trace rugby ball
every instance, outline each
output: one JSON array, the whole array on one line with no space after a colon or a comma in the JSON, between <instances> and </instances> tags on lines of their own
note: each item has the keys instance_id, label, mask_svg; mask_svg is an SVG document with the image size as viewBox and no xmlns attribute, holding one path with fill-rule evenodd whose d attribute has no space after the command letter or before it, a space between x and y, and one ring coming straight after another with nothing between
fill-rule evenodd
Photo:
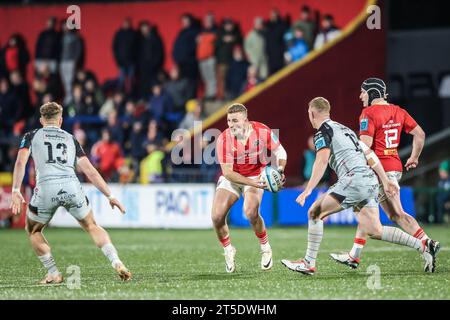
<instances>
[{"instance_id":1,"label":"rugby ball","mask_svg":"<svg viewBox=\"0 0 450 320\"><path fill-rule=\"evenodd\" d=\"M270 166L266 166L262 172L261 173L261 180L266 182L267 187L270 192L277 192L281 189L282 183L282 177L280 173L275 169Z\"/></svg>"}]
</instances>

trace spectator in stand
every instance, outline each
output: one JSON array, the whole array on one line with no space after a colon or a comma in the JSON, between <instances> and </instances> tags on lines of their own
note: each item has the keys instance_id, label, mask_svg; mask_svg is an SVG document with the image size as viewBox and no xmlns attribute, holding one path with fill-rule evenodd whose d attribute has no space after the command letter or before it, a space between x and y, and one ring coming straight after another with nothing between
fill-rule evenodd
<instances>
[{"instance_id":1,"label":"spectator in stand","mask_svg":"<svg viewBox=\"0 0 450 320\"><path fill-rule=\"evenodd\" d=\"M43 96L49 92L57 101L60 101L62 94L62 89L57 74L51 73L49 65L45 63L40 63L36 72L36 75L33 84L33 88L38 99L38 104L42 106Z\"/></svg>"},{"instance_id":2,"label":"spectator in stand","mask_svg":"<svg viewBox=\"0 0 450 320\"><path fill-rule=\"evenodd\" d=\"M64 89L65 96L64 97L64 104L69 103L72 99L72 88L74 80L76 69L80 62L82 57L83 52L83 44L79 34L76 29L68 29L65 20L61 24L62 33L62 37L61 44L62 42L61 53L61 60L59 70L61 79Z\"/></svg>"},{"instance_id":3,"label":"spectator in stand","mask_svg":"<svg viewBox=\"0 0 450 320\"><path fill-rule=\"evenodd\" d=\"M143 129L143 124L140 120L133 123L132 128L130 135L130 154L133 163L133 167L139 170L139 163L147 154L145 149L146 133Z\"/></svg>"},{"instance_id":4,"label":"spectator in stand","mask_svg":"<svg viewBox=\"0 0 450 320\"><path fill-rule=\"evenodd\" d=\"M159 183L164 182L163 177L164 172L163 169L163 161L165 156L164 152L159 149L156 144L148 144L146 147L147 155L140 163L140 184Z\"/></svg>"},{"instance_id":5,"label":"spectator in stand","mask_svg":"<svg viewBox=\"0 0 450 320\"><path fill-rule=\"evenodd\" d=\"M268 61L269 74L271 75L283 68L285 64L284 61L285 44L283 36L288 29L287 23L282 19L278 10L273 8L270 13L270 17L267 24L266 41L266 50Z\"/></svg>"},{"instance_id":6,"label":"spectator in stand","mask_svg":"<svg viewBox=\"0 0 450 320\"><path fill-rule=\"evenodd\" d=\"M314 43L314 38L316 30L316 24L312 18L312 13L310 7L305 4L301 9L299 19L294 23L292 27L292 31L299 28L303 31L303 36L306 43L308 47L308 50L312 50Z\"/></svg>"},{"instance_id":7,"label":"spectator in stand","mask_svg":"<svg viewBox=\"0 0 450 320\"><path fill-rule=\"evenodd\" d=\"M17 121L20 115L20 110L18 110L19 101L15 95L9 84L8 79L2 78L0 81L0 137L8 137L12 136L14 123Z\"/></svg>"},{"instance_id":8,"label":"spectator in stand","mask_svg":"<svg viewBox=\"0 0 450 320\"><path fill-rule=\"evenodd\" d=\"M151 144L162 145L167 143L166 139L164 138L159 129L158 124L155 120L152 120L148 123L147 134L144 144L146 145Z\"/></svg>"},{"instance_id":9,"label":"spectator in stand","mask_svg":"<svg viewBox=\"0 0 450 320\"><path fill-rule=\"evenodd\" d=\"M203 105L201 100L197 99L195 99L195 104L192 110L188 110L184 118L181 122L179 126L179 129L183 129L188 130L193 129L196 123L196 122L200 122L204 119L203 114Z\"/></svg>"},{"instance_id":10,"label":"spectator in stand","mask_svg":"<svg viewBox=\"0 0 450 320\"><path fill-rule=\"evenodd\" d=\"M45 64L48 66L50 73L55 74L58 69L58 62L61 49L61 37L60 33L56 30L57 24L56 17L49 17L46 24L46 29L39 34L38 39L36 43L35 56L35 68L39 70L41 64Z\"/></svg>"},{"instance_id":11,"label":"spectator in stand","mask_svg":"<svg viewBox=\"0 0 450 320\"><path fill-rule=\"evenodd\" d=\"M105 180L112 182L118 181L118 172L119 168L123 165L124 161L122 154L121 148L119 144L111 139L110 132L106 129L102 129L102 139L93 145L91 152L92 159L94 163Z\"/></svg>"},{"instance_id":12,"label":"spectator in stand","mask_svg":"<svg viewBox=\"0 0 450 320\"><path fill-rule=\"evenodd\" d=\"M116 111L119 115L123 114L123 111L125 107L125 98L123 93L119 91L120 92L116 92L110 97L109 97L101 107L99 112L99 116L104 119L108 117L111 112Z\"/></svg>"},{"instance_id":13,"label":"spectator in stand","mask_svg":"<svg viewBox=\"0 0 450 320\"><path fill-rule=\"evenodd\" d=\"M92 95L94 98L96 104L100 106L105 102L105 99L101 90L95 80L96 79L89 79L85 82L84 89L84 94L87 95Z\"/></svg>"},{"instance_id":14,"label":"spectator in stand","mask_svg":"<svg viewBox=\"0 0 450 320\"><path fill-rule=\"evenodd\" d=\"M131 18L126 18L122 23L121 27L115 34L113 40L113 50L115 61L119 69L119 85L120 89L125 91L125 93L130 94L132 89L135 72L136 59L137 37L137 33L133 30Z\"/></svg>"},{"instance_id":15,"label":"spectator in stand","mask_svg":"<svg viewBox=\"0 0 450 320\"><path fill-rule=\"evenodd\" d=\"M173 101L173 105L174 111L179 112L184 112L185 108L184 107L186 103L189 99L190 93L193 89L189 81L185 78L179 78L179 72L177 66L173 66L170 71L169 75L171 79L165 83L164 87L166 91L171 97Z\"/></svg>"},{"instance_id":16,"label":"spectator in stand","mask_svg":"<svg viewBox=\"0 0 450 320\"><path fill-rule=\"evenodd\" d=\"M233 48L237 45L242 45L242 36L240 31L232 20L226 17L223 22L217 36L216 42L215 42L217 66L217 98L222 100L225 96L225 92L227 75L229 67L233 60Z\"/></svg>"},{"instance_id":17,"label":"spectator in stand","mask_svg":"<svg viewBox=\"0 0 450 320\"><path fill-rule=\"evenodd\" d=\"M268 63L266 53L266 45L264 25L263 19L260 17L256 17L254 21L254 28L248 34L245 39L244 43L244 47L249 63L256 69L257 75L259 79L266 79L268 75Z\"/></svg>"},{"instance_id":18,"label":"spectator in stand","mask_svg":"<svg viewBox=\"0 0 450 320\"><path fill-rule=\"evenodd\" d=\"M145 125L148 121L148 120L143 113L138 114L135 102L131 100L127 100L125 107L125 112L121 120L122 127L123 131L124 140L125 152L128 155L131 148L130 139L131 132L134 122L141 122Z\"/></svg>"},{"instance_id":19,"label":"spectator in stand","mask_svg":"<svg viewBox=\"0 0 450 320\"><path fill-rule=\"evenodd\" d=\"M233 50L233 58L229 68L226 80L227 98L231 100L239 96L242 92L243 85L246 81L247 77L247 70L250 64L245 60L241 46L236 46Z\"/></svg>"},{"instance_id":20,"label":"spectator in stand","mask_svg":"<svg viewBox=\"0 0 450 320\"><path fill-rule=\"evenodd\" d=\"M285 39L287 43L287 50L285 54L285 58L286 64L289 64L297 61L303 58L308 52L308 47L303 37L303 32L301 28L295 28L293 34L289 32L285 34Z\"/></svg>"},{"instance_id":21,"label":"spectator in stand","mask_svg":"<svg viewBox=\"0 0 450 320\"><path fill-rule=\"evenodd\" d=\"M139 86L139 96L146 100L149 98L152 84L155 82L158 73L162 68L164 61L164 52L162 40L155 26L151 26L148 21L145 21L140 24L140 32L138 46L138 64Z\"/></svg>"},{"instance_id":22,"label":"spectator in stand","mask_svg":"<svg viewBox=\"0 0 450 320\"><path fill-rule=\"evenodd\" d=\"M258 73L256 68L254 65L250 65L247 70L247 78L243 85L242 92L247 92L249 91L258 85L261 81L262 80L258 77Z\"/></svg>"},{"instance_id":23,"label":"spectator in stand","mask_svg":"<svg viewBox=\"0 0 450 320\"><path fill-rule=\"evenodd\" d=\"M152 119L156 120L160 128L167 134L168 123L167 114L173 112L173 102L171 97L166 93L161 84L157 83L152 88L153 95L149 103L148 110L150 111Z\"/></svg>"},{"instance_id":24,"label":"spectator in stand","mask_svg":"<svg viewBox=\"0 0 450 320\"><path fill-rule=\"evenodd\" d=\"M434 223L444 223L444 212L450 212L450 177L449 173L450 169L450 160L446 160L440 164L439 169L439 173L438 192L436 198L437 209Z\"/></svg>"},{"instance_id":25,"label":"spectator in stand","mask_svg":"<svg viewBox=\"0 0 450 320\"><path fill-rule=\"evenodd\" d=\"M328 14L323 17L321 24L321 29L315 40L314 45L314 49L318 49L320 48L325 44L329 42L338 37L341 33L339 29L335 24L333 16Z\"/></svg>"},{"instance_id":26,"label":"spectator in stand","mask_svg":"<svg viewBox=\"0 0 450 320\"><path fill-rule=\"evenodd\" d=\"M109 114L107 120L107 128L110 134L112 140L120 144L121 145L123 145L124 141L124 135L122 126L118 118L118 114L115 110L110 113Z\"/></svg>"},{"instance_id":27,"label":"spectator in stand","mask_svg":"<svg viewBox=\"0 0 450 320\"><path fill-rule=\"evenodd\" d=\"M74 117L82 114L83 110L85 110L83 92L82 88L80 84L75 84L72 90L72 101L68 103L64 109L64 115L68 116L69 117Z\"/></svg>"},{"instance_id":28,"label":"spectator in stand","mask_svg":"<svg viewBox=\"0 0 450 320\"><path fill-rule=\"evenodd\" d=\"M74 85L78 84L81 85L82 88L84 88L87 81L91 79L93 79L96 84L97 82L97 80L95 75L92 71L80 69L76 71L75 79L74 81Z\"/></svg>"},{"instance_id":29,"label":"spectator in stand","mask_svg":"<svg viewBox=\"0 0 450 320\"><path fill-rule=\"evenodd\" d=\"M13 34L9 39L7 45L3 50L5 70L8 74L10 74L15 71L21 72L22 77L26 75L26 68L30 60L30 56L23 39L19 34Z\"/></svg>"},{"instance_id":30,"label":"spectator in stand","mask_svg":"<svg viewBox=\"0 0 450 320\"><path fill-rule=\"evenodd\" d=\"M82 115L91 116L97 116L100 108L95 99L94 96L90 95L91 94L86 94L84 97L84 106L83 104L84 109L82 109L81 113Z\"/></svg>"},{"instance_id":31,"label":"spectator in stand","mask_svg":"<svg viewBox=\"0 0 450 320\"><path fill-rule=\"evenodd\" d=\"M19 70L15 70L10 73L11 88L17 98L18 104L18 111L20 115L19 118L21 119L25 119L31 116L33 112L29 91L29 87L27 82L25 82L23 76Z\"/></svg>"},{"instance_id":32,"label":"spectator in stand","mask_svg":"<svg viewBox=\"0 0 450 320\"><path fill-rule=\"evenodd\" d=\"M207 100L214 100L217 92L216 71L216 67L215 48L214 44L217 36L217 28L215 24L213 13L209 13L204 17L203 24L203 29L197 38L197 56L200 72L205 88L205 93L204 98Z\"/></svg>"},{"instance_id":33,"label":"spectator in stand","mask_svg":"<svg viewBox=\"0 0 450 320\"><path fill-rule=\"evenodd\" d=\"M199 33L199 29L193 20L193 17L189 14L183 14L181 18L182 29L177 36L173 47L172 56L179 69L180 75L183 78L187 78L191 84L192 90L189 94L189 99L196 97L197 92L198 72L198 65L196 55L196 40Z\"/></svg>"}]
</instances>

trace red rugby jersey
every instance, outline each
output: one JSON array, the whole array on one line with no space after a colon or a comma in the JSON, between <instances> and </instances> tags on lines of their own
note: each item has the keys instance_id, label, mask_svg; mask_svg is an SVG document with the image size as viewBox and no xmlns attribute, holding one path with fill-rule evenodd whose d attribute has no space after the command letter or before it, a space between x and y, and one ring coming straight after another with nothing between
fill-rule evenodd
<instances>
[{"instance_id":1,"label":"red rugby jersey","mask_svg":"<svg viewBox=\"0 0 450 320\"><path fill-rule=\"evenodd\" d=\"M270 155L269 151L275 150L280 144L278 137L270 128L260 122L250 121L251 131L245 145L238 141L231 133L229 128L223 131L218 138L216 147L218 159L220 163L233 163L233 171L247 177L258 176L263 168L270 162Z\"/></svg>"},{"instance_id":2,"label":"red rugby jersey","mask_svg":"<svg viewBox=\"0 0 450 320\"><path fill-rule=\"evenodd\" d=\"M374 105L364 108L359 118L360 124L360 135L366 135L373 138L372 148L383 166L385 171L398 171L402 172L403 168L402 163L398 155L397 149L400 142L400 138L402 130L407 133L413 130L417 125L416 121L409 115L407 111L396 105L390 104L388 105Z\"/></svg>"}]
</instances>

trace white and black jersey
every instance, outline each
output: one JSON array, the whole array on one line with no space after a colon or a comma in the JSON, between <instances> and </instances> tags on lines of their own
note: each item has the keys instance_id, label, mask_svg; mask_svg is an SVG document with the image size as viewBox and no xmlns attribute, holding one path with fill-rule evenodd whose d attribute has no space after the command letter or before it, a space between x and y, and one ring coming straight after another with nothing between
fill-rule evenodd
<instances>
[{"instance_id":1,"label":"white and black jersey","mask_svg":"<svg viewBox=\"0 0 450 320\"><path fill-rule=\"evenodd\" d=\"M339 178L340 178L352 172L367 173L373 172L367 164L367 161L363 152L359 145L358 138L354 131L339 123L331 120L326 120L320 127L314 136L314 143L316 152L324 148L329 148L331 151L329 162L330 167L335 171Z\"/></svg>"},{"instance_id":2,"label":"white and black jersey","mask_svg":"<svg viewBox=\"0 0 450 320\"><path fill-rule=\"evenodd\" d=\"M76 178L75 168L77 159L86 155L82 148L73 135L57 127L49 126L34 130L25 134L20 144L20 149L27 148L30 152L35 164L37 184L48 181L60 179L67 179Z\"/></svg>"}]
</instances>

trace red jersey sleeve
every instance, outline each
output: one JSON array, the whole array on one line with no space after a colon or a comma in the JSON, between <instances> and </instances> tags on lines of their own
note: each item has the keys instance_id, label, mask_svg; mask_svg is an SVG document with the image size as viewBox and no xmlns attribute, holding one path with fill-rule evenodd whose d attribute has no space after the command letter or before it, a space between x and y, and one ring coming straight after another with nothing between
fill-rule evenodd
<instances>
[{"instance_id":1,"label":"red jersey sleeve","mask_svg":"<svg viewBox=\"0 0 450 320\"><path fill-rule=\"evenodd\" d=\"M403 128L406 133L408 133L414 129L417 125L417 123L409 114L406 110L402 109L403 110L404 120L404 124Z\"/></svg>"},{"instance_id":2,"label":"red jersey sleeve","mask_svg":"<svg viewBox=\"0 0 450 320\"><path fill-rule=\"evenodd\" d=\"M368 135L366 136L374 137L375 129L374 119L372 118L370 113L365 110L364 108L360 116L359 121L360 126L359 135Z\"/></svg>"},{"instance_id":3,"label":"red jersey sleeve","mask_svg":"<svg viewBox=\"0 0 450 320\"><path fill-rule=\"evenodd\" d=\"M227 136L223 133L219 135L216 146L216 152L219 163L233 163L233 155L232 153L230 141L227 141L226 137Z\"/></svg>"},{"instance_id":4,"label":"red jersey sleeve","mask_svg":"<svg viewBox=\"0 0 450 320\"><path fill-rule=\"evenodd\" d=\"M259 122L259 126L258 130L260 130L260 136L264 136L266 145L268 150L276 150L280 144L278 130L272 130L267 126Z\"/></svg>"}]
</instances>

